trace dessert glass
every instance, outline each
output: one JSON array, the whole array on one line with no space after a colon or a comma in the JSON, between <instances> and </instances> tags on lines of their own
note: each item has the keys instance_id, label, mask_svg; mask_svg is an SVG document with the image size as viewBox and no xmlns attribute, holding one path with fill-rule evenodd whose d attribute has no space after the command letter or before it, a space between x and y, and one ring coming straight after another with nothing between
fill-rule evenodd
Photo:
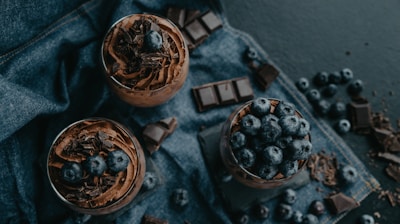
<instances>
[{"instance_id":1,"label":"dessert glass","mask_svg":"<svg viewBox=\"0 0 400 224\"><path fill-rule=\"evenodd\" d=\"M134 106L143 107L150 107L162 104L172 98L184 84L188 73L189 65L189 51L183 36L178 27L173 24L170 20L149 14L133 14L122 18L112 25L105 37L103 42L101 51L102 61L108 83L112 90L123 100ZM146 44L146 35L151 32L158 34L156 40L162 39L162 43L155 49L149 48Z\"/></svg>"},{"instance_id":2,"label":"dessert glass","mask_svg":"<svg viewBox=\"0 0 400 224\"><path fill-rule=\"evenodd\" d=\"M250 113L251 108L252 100L243 104L233 111L223 125L221 130L220 151L221 158L224 165L228 172L239 182L249 187L259 189L270 189L278 187L283 185L300 173L306 166L307 160L298 160L298 172L288 177L286 177L282 174L278 172L272 179L266 179L262 178L239 165L236 157L235 156L230 143L231 134L240 129L240 120L246 115ZM280 101L276 99L269 99L271 106L270 112L273 113L273 112ZM299 117L303 117L300 112L296 110L295 115ZM308 135L303 138L306 139L311 140L309 133Z\"/></svg>"},{"instance_id":3,"label":"dessert glass","mask_svg":"<svg viewBox=\"0 0 400 224\"><path fill-rule=\"evenodd\" d=\"M53 142L47 157L47 173L52 188L61 201L73 210L81 213L93 215L102 215L111 213L120 209L132 201L139 191L142 184L145 172L145 158L141 145L132 133L122 125L114 121L103 118L89 118L73 123L60 132ZM89 156L100 155L105 161L114 150L123 150L129 158L129 163L125 169L117 172L112 172L109 167L99 176L90 175L88 171L82 168L82 176L80 180L76 182L72 182L66 181L62 174L62 169L65 164L73 162L83 165Z\"/></svg>"}]
</instances>

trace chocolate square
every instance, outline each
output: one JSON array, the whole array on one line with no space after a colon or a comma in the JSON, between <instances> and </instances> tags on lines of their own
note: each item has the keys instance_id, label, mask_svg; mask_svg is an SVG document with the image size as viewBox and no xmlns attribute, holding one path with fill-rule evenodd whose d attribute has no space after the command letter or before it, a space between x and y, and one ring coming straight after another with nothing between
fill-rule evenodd
<instances>
[{"instance_id":1,"label":"chocolate square","mask_svg":"<svg viewBox=\"0 0 400 224\"><path fill-rule=\"evenodd\" d=\"M261 87L265 90L269 87L279 74L279 72L273 65L269 64L262 64L256 73L256 78L257 82L261 85Z\"/></svg>"},{"instance_id":2,"label":"chocolate square","mask_svg":"<svg viewBox=\"0 0 400 224\"><path fill-rule=\"evenodd\" d=\"M169 19L180 28L182 28L184 27L186 12L186 10L181 8L171 7L169 7L167 13L167 18Z\"/></svg>"},{"instance_id":3,"label":"chocolate square","mask_svg":"<svg viewBox=\"0 0 400 224\"><path fill-rule=\"evenodd\" d=\"M356 102L352 101L349 105L350 120L354 131L364 133L369 133L372 124L371 111L370 104L365 100L360 100Z\"/></svg>"},{"instance_id":4,"label":"chocolate square","mask_svg":"<svg viewBox=\"0 0 400 224\"><path fill-rule=\"evenodd\" d=\"M215 86L216 87L219 99L222 105L234 103L238 101L235 94L234 89L231 82L226 82L228 83L222 83Z\"/></svg>"},{"instance_id":5,"label":"chocolate square","mask_svg":"<svg viewBox=\"0 0 400 224\"><path fill-rule=\"evenodd\" d=\"M222 27L222 21L211 11L209 11L203 15L200 19L203 23L207 29L210 33L221 27Z\"/></svg>"},{"instance_id":6,"label":"chocolate square","mask_svg":"<svg viewBox=\"0 0 400 224\"><path fill-rule=\"evenodd\" d=\"M164 136L166 131L164 129L157 125L153 124L147 124L143 132L143 136L147 141L151 141L153 144L157 144L162 140Z\"/></svg>"},{"instance_id":7,"label":"chocolate square","mask_svg":"<svg viewBox=\"0 0 400 224\"><path fill-rule=\"evenodd\" d=\"M237 94L239 101L244 101L253 99L254 95L253 90L251 87L251 85L248 78L243 78L232 81L234 83L237 93Z\"/></svg>"},{"instance_id":8,"label":"chocolate square","mask_svg":"<svg viewBox=\"0 0 400 224\"><path fill-rule=\"evenodd\" d=\"M202 108L204 109L218 105L218 100L217 100L214 88L212 86L208 86L208 87L201 88L197 90L197 93L199 97L201 105Z\"/></svg>"},{"instance_id":9,"label":"chocolate square","mask_svg":"<svg viewBox=\"0 0 400 224\"><path fill-rule=\"evenodd\" d=\"M208 37L208 33L204 26L197 20L192 21L192 22L185 26L185 30L192 40L195 45L197 45L203 41Z\"/></svg>"},{"instance_id":10,"label":"chocolate square","mask_svg":"<svg viewBox=\"0 0 400 224\"><path fill-rule=\"evenodd\" d=\"M199 10L187 10L185 17L185 19L184 23L187 24L194 20L198 18L201 14Z\"/></svg>"}]
</instances>

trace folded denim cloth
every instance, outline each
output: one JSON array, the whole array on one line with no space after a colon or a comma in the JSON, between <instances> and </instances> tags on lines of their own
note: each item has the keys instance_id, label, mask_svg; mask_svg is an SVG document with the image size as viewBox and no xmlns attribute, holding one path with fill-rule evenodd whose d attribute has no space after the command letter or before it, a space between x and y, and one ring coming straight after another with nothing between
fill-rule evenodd
<instances>
[{"instance_id":1,"label":"folded denim cloth","mask_svg":"<svg viewBox=\"0 0 400 224\"><path fill-rule=\"evenodd\" d=\"M360 202L378 184L342 140L324 123L313 116L309 105L283 72L265 93L257 88L250 70L243 59L243 54L249 46L254 47L265 60L269 60L264 51L247 35L230 27L223 14L220 2L211 0L186 1L182 0L157 0L111 1L101 0L79 1L29 1L5 2L0 11L2 15L0 70L0 124L2 128L0 135L0 162L2 166L0 173L0 223L72 223L71 211L62 205L50 188L46 175L40 165L41 155L46 155L53 140L62 129L74 121L93 116L101 116L114 119L131 128L136 135L140 135L141 128L148 123L172 116L178 118L178 129L164 141L159 151L151 156L165 178L165 184L155 192L118 217L115 223L140 223L142 216L147 214L176 223L182 223L186 220L192 223L230 223L229 215L224 210L221 199L213 185L203 158L197 136L200 126L212 126L224 121L237 104L198 113L191 92L191 87L210 82L248 75L254 87L255 95L283 99L293 102L313 125L313 138L316 148L324 148L328 151L337 151L339 159L350 162L359 169L362 175L355 188L348 191ZM175 97L165 104L152 108L138 108L127 105L111 93L105 81L100 60L100 47L104 36L109 27L121 17L134 13L152 13L165 15L167 7L171 5L203 11L211 9L223 20L223 28L216 31L190 55L190 69L187 81ZM174 209L169 200L171 192L180 186L189 190L190 204L182 211Z\"/></svg>"}]
</instances>

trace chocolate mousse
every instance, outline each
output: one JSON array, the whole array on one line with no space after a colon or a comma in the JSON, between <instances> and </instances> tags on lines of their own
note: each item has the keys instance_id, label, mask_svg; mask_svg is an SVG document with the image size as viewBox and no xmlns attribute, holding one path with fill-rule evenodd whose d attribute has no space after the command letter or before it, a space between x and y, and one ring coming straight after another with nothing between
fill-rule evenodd
<instances>
[{"instance_id":1,"label":"chocolate mousse","mask_svg":"<svg viewBox=\"0 0 400 224\"><path fill-rule=\"evenodd\" d=\"M121 99L135 106L146 107L156 106L165 102L174 96L178 90L182 87L187 76L189 64L189 54L188 49L181 32L173 23L166 19L154 15L146 14L134 14L122 18L113 25L105 37L102 48L102 57L106 75L111 87Z\"/></svg>"},{"instance_id":2,"label":"chocolate mousse","mask_svg":"<svg viewBox=\"0 0 400 224\"><path fill-rule=\"evenodd\" d=\"M118 123L107 119L99 118L91 118L73 123L61 132L54 141L50 149L48 156L48 175L52 186L56 193L62 201L72 209L85 214L98 215L107 214L120 209L131 202L140 189L142 184L145 172L145 160L143 151L137 139L126 129Z\"/></svg>"}]
</instances>

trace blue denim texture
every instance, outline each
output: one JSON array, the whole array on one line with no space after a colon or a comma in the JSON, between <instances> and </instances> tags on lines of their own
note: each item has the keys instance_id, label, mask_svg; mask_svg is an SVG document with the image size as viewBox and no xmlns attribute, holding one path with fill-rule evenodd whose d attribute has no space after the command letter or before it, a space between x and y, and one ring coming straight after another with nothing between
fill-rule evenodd
<instances>
[{"instance_id":1,"label":"blue denim texture","mask_svg":"<svg viewBox=\"0 0 400 224\"><path fill-rule=\"evenodd\" d=\"M233 105L198 113L191 92L191 87L210 82L249 75L255 91L255 95L283 99L293 102L311 123L314 147L318 150L323 149L337 153L339 160L353 164L361 173L360 180L346 191L359 201L368 195L378 184L344 142L325 123L314 116L310 107L303 96L297 91L292 82L283 72L267 91L261 91L256 85L251 72L243 59L243 55L248 46L254 47L265 60L270 60L265 52L247 35L230 27L217 0L186 1L182 0L128 0L108 1L104 0L76 1L69 0L57 1L1 1L0 13L2 17L0 35L0 164L0 223L72 223L70 210L64 207L50 189L43 167L43 158L57 134L72 122L92 116L101 116L116 120L126 125L139 137L143 125L174 115L178 118L178 129L162 143L162 147L152 157L166 180L162 187L117 218L116 223L139 223L144 213L168 220L172 223L181 223L185 220L195 223L230 223L228 215L223 208L221 199L212 183L202 156L197 136L200 126L211 126L223 122L237 105ZM164 15L168 5L204 10L211 9L224 21L224 28L216 31L190 55L190 69L187 81L175 97L163 105L152 108L135 108L121 101L111 93L105 81L100 61L100 49L103 38L109 27L120 18L129 14L146 12ZM171 207L169 200L170 193L178 186L188 189L191 202L182 212ZM305 186L298 192L306 197L317 197L314 191ZM341 217L337 216L333 219L322 219L322 223L329 223Z\"/></svg>"}]
</instances>

